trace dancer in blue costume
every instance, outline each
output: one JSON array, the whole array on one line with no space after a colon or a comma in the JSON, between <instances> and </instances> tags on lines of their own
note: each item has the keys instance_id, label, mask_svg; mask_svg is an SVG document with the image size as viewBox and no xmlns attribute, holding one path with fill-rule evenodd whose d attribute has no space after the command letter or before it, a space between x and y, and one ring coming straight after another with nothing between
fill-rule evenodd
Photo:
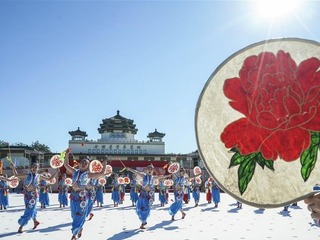
<instances>
[{"instance_id":1,"label":"dancer in blue costume","mask_svg":"<svg viewBox=\"0 0 320 240\"><path fill-rule=\"evenodd\" d=\"M159 197L160 205L163 206L165 205L167 201L166 196L166 192L167 186L164 185L164 179L160 179L162 180L159 180L159 186L158 184L159 193Z\"/></svg>"},{"instance_id":2,"label":"dancer in blue costume","mask_svg":"<svg viewBox=\"0 0 320 240\"><path fill-rule=\"evenodd\" d=\"M26 208L23 214L18 221L19 225L18 233L23 233L23 227L28 223L30 219L33 219L34 225L33 229L36 229L40 223L37 219L37 214L36 205L38 201L39 191L39 184L41 180L50 181L58 175L59 169L57 169L55 173L50 177L43 175L38 173L39 167L39 163L32 163L30 168L30 172L26 174L18 174L15 166L11 161L11 165L13 172L14 176L20 179L24 179L24 191L23 189L24 195L24 199Z\"/></svg>"},{"instance_id":3,"label":"dancer in blue costume","mask_svg":"<svg viewBox=\"0 0 320 240\"><path fill-rule=\"evenodd\" d=\"M94 214L92 212L93 207L94 203L96 200L96 185L98 181L97 179L90 179L87 185L86 189L88 193L88 210L86 216L87 218L89 215L89 219L87 220L91 220L93 218Z\"/></svg>"},{"instance_id":4,"label":"dancer in blue costume","mask_svg":"<svg viewBox=\"0 0 320 240\"><path fill-rule=\"evenodd\" d=\"M175 220L174 217L175 215L179 210L182 214L182 219L184 219L186 215L182 208L183 204L183 200L184 190L186 182L187 181L191 178L197 177L199 175L197 175L193 177L186 177L185 174L186 174L185 169L181 168L179 172L179 174L175 174L173 175L174 181L173 187L174 193L174 197L175 201L171 205L169 208L169 213L172 217L171 221Z\"/></svg>"},{"instance_id":5,"label":"dancer in blue costume","mask_svg":"<svg viewBox=\"0 0 320 240\"><path fill-rule=\"evenodd\" d=\"M41 208L46 208L47 205L48 207L50 202L49 199L49 188L50 184L45 180L41 180L39 185L40 189L39 194L39 201L41 205ZM46 173L43 173L44 176L47 176Z\"/></svg>"},{"instance_id":6,"label":"dancer in blue costume","mask_svg":"<svg viewBox=\"0 0 320 240\"><path fill-rule=\"evenodd\" d=\"M184 196L183 199L184 203L187 204L190 202L191 195L190 182L189 180L185 182Z\"/></svg>"},{"instance_id":7,"label":"dancer in blue costume","mask_svg":"<svg viewBox=\"0 0 320 240\"><path fill-rule=\"evenodd\" d=\"M212 182L212 195L213 201L215 204L214 208L218 208L218 204L220 201L220 189L216 182L213 179Z\"/></svg>"},{"instance_id":8,"label":"dancer in blue costume","mask_svg":"<svg viewBox=\"0 0 320 240\"><path fill-rule=\"evenodd\" d=\"M124 184L120 184L120 189L119 187L120 193L120 199L119 204L123 204L125 197L125 190L126 184L122 183ZM121 174L120 177L123 178L125 177Z\"/></svg>"},{"instance_id":9,"label":"dancer in blue costume","mask_svg":"<svg viewBox=\"0 0 320 240\"><path fill-rule=\"evenodd\" d=\"M100 184L99 179L96 184L96 199L97 207L102 207L102 206L104 203L104 185Z\"/></svg>"},{"instance_id":10,"label":"dancer in blue costume","mask_svg":"<svg viewBox=\"0 0 320 240\"><path fill-rule=\"evenodd\" d=\"M145 168L146 172L142 172L126 167L127 170L137 175L138 176L142 177L142 184L138 200L136 203L136 212L141 222L141 224L140 229L144 229L147 224L147 218L149 217L150 213L150 208L153 203L154 197L154 180L157 179L162 179L172 175L160 176L153 176L153 173L154 169L153 165L150 165Z\"/></svg>"},{"instance_id":11,"label":"dancer in blue costume","mask_svg":"<svg viewBox=\"0 0 320 240\"><path fill-rule=\"evenodd\" d=\"M60 204L60 208L63 207L68 206L68 190L69 186L65 183L66 176L67 177L65 173L63 175L62 173L62 178L60 180L58 184L58 200Z\"/></svg>"},{"instance_id":12,"label":"dancer in blue costume","mask_svg":"<svg viewBox=\"0 0 320 240\"><path fill-rule=\"evenodd\" d=\"M192 195L194 199L195 203L195 207L197 207L199 203L200 197L201 180L194 178L194 180L192 184Z\"/></svg>"},{"instance_id":13,"label":"dancer in blue costume","mask_svg":"<svg viewBox=\"0 0 320 240\"><path fill-rule=\"evenodd\" d=\"M6 210L9 205L8 195L9 193L8 185L8 181L10 181L11 180L6 177L8 176L2 176L4 175L0 174L0 210L4 209Z\"/></svg>"},{"instance_id":14,"label":"dancer in blue costume","mask_svg":"<svg viewBox=\"0 0 320 240\"><path fill-rule=\"evenodd\" d=\"M118 179L119 178L118 174L114 174L114 177L111 184L112 188L111 200L112 198L114 205L114 207L118 207L118 205L120 201L120 189L121 185L119 184Z\"/></svg>"},{"instance_id":15,"label":"dancer in blue costume","mask_svg":"<svg viewBox=\"0 0 320 240\"><path fill-rule=\"evenodd\" d=\"M132 206L135 206L136 201L137 203L138 197L139 185L137 181L137 178L135 174L134 175L133 173L132 178L130 182L130 199L132 202Z\"/></svg>"},{"instance_id":16,"label":"dancer in blue costume","mask_svg":"<svg viewBox=\"0 0 320 240\"><path fill-rule=\"evenodd\" d=\"M67 171L72 174L72 180L73 184L70 196L70 205L72 221L72 236L71 240L75 240L77 236L79 239L82 235L83 228L87 214L88 210L89 198L89 194L87 190L87 183L92 179L97 179L104 176L105 169L107 164L107 160L103 160L103 167L101 173L89 173L89 164L90 160L87 158L81 160L79 165L79 169L76 169L69 165L69 159L70 149L68 148L65 156L64 165Z\"/></svg>"}]
</instances>

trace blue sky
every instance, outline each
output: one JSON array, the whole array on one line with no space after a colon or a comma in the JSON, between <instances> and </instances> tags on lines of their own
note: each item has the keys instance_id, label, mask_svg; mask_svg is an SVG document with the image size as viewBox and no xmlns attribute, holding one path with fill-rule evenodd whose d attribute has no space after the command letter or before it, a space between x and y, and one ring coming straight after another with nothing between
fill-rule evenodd
<instances>
[{"instance_id":1,"label":"blue sky","mask_svg":"<svg viewBox=\"0 0 320 240\"><path fill-rule=\"evenodd\" d=\"M266 8L263 15L259 12L255 1L0 1L0 87L1 91L0 112L1 119L0 130L0 140L7 141L12 144L18 142L29 144L36 141L48 145L53 152L60 152L67 147L70 136L68 132L79 128L87 132L89 139L97 140L100 136L97 129L104 118L111 118L119 109L122 116L133 120L138 129L136 140L147 140L147 135L156 129L160 132L165 133L166 153L188 153L197 150L194 122L196 107L199 96L207 80L214 71L224 60L237 51L251 44L268 39L282 37L296 37L320 41L319 21L320 17L320 3L316 1L302 1L298 9L279 18L272 19Z\"/></svg>"}]
</instances>

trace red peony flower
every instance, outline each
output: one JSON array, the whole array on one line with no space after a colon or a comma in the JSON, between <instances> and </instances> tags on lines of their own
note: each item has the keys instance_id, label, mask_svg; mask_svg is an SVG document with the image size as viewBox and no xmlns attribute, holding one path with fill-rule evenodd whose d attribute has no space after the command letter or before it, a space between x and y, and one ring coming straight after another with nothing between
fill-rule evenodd
<instances>
[{"instance_id":1,"label":"red peony flower","mask_svg":"<svg viewBox=\"0 0 320 240\"><path fill-rule=\"evenodd\" d=\"M250 56L246 58L239 73L239 77L230 78L225 81L223 89L225 96L230 99L230 106L244 115L244 117L237 120L226 126L221 135L221 139L226 148L237 148L241 155L247 155L253 153L260 152L265 159L271 160L276 160L278 157L286 161L293 161L299 158L302 152L310 147L312 131L320 131L320 60L314 57L302 61L298 66L288 53L281 50L276 54L269 52L263 52L256 56Z\"/></svg>"}]
</instances>

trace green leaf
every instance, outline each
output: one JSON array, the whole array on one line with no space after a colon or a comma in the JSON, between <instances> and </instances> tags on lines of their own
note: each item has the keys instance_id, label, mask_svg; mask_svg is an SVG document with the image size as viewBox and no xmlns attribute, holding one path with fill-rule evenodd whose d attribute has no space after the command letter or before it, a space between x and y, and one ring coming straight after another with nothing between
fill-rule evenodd
<instances>
[{"instance_id":1,"label":"green leaf","mask_svg":"<svg viewBox=\"0 0 320 240\"><path fill-rule=\"evenodd\" d=\"M309 177L315 166L317 159L318 152L320 144L320 133L312 132L311 135L311 144L309 148L304 151L301 155L300 159L301 167L301 175L305 182L307 181Z\"/></svg>"},{"instance_id":2,"label":"green leaf","mask_svg":"<svg viewBox=\"0 0 320 240\"><path fill-rule=\"evenodd\" d=\"M245 157L243 156L238 152L236 152L232 157L230 161L229 169L230 168L236 166L240 164L242 163L240 162L243 162Z\"/></svg>"},{"instance_id":3,"label":"green leaf","mask_svg":"<svg viewBox=\"0 0 320 240\"><path fill-rule=\"evenodd\" d=\"M254 174L256 163L256 159L255 159L257 154L249 154L251 155L247 155L243 156L244 158L239 167L238 172L238 187L241 194L242 195L246 190Z\"/></svg>"},{"instance_id":4,"label":"green leaf","mask_svg":"<svg viewBox=\"0 0 320 240\"><path fill-rule=\"evenodd\" d=\"M265 162L267 161L261 156L263 155L259 154L261 153L257 154L256 158L256 162L262 167L263 170L266 164Z\"/></svg>"},{"instance_id":5,"label":"green leaf","mask_svg":"<svg viewBox=\"0 0 320 240\"><path fill-rule=\"evenodd\" d=\"M265 160L265 164L267 168L273 171L275 171L274 166L274 161L272 160Z\"/></svg>"}]
</instances>

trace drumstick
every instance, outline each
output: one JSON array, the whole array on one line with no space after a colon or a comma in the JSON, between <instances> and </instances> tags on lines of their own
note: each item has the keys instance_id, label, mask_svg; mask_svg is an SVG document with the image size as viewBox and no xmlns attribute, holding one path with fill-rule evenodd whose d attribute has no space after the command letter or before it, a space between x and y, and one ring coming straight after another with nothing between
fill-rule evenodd
<instances>
[{"instance_id":1,"label":"drumstick","mask_svg":"<svg viewBox=\"0 0 320 240\"><path fill-rule=\"evenodd\" d=\"M119 160L121 164L122 164L125 169L126 167L122 161L121 160L119 156Z\"/></svg>"}]
</instances>

